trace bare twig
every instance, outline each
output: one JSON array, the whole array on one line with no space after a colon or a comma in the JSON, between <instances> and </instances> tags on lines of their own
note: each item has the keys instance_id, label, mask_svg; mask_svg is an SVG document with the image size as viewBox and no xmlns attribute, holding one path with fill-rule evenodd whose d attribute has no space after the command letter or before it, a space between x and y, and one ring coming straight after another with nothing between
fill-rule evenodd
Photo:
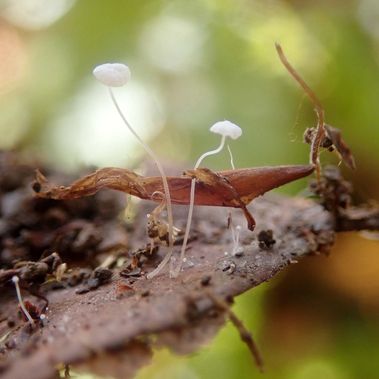
<instances>
[{"instance_id":1,"label":"bare twig","mask_svg":"<svg viewBox=\"0 0 379 379\"><path fill-rule=\"evenodd\" d=\"M253 212L262 230L270 229L276 242L267 252L258 244L240 239L244 252L243 259L223 254L231 249L230 235L225 228L226 218L224 209L199 207L195 220L197 238L191 241L191 255L179 278L171 279L164 275L148 280L137 270L135 277L130 280L121 276L122 268L113 267L110 281L91 292L77 295L76 286L89 269L76 271L78 251L81 265L91 267L97 254L110 252L109 246L115 246L123 251L147 245L144 227L147 212L151 212L151 205L142 203L140 211L133 223L134 231L128 233L129 239L123 227L119 231L121 239L109 240L109 231L116 229L114 219L124 206L123 202L113 202L111 213L104 213L104 208L109 207L109 198L102 199L99 195L73 202L56 202L31 197L28 191L18 191L29 185L32 175L32 169L26 174L15 167L0 166L0 177L9 178L8 172L18 172L19 183L16 188L19 206L13 214L4 214L2 221L11 228L3 230L1 238L17 258L20 253L29 261L37 251L44 251L52 246L65 253L73 272L58 282L59 286L67 286L63 291L56 291L47 281L43 291L49 301L48 321L31 332L23 327L24 321L16 319L17 301L10 280L13 275L23 276L23 268L10 269L6 261L0 271L0 319L15 322L2 346L1 379L22 379L27 371L29 379L53 378L59 365L75 365L97 360L104 369L110 368L109 361L99 361L103 354L114 357L114 353L129 346L134 341L142 339L153 348L155 339L163 336L167 332L179 337L189 331L192 352L204 341L204 324L215 332L221 325L221 316L217 320L209 316L209 312L216 308L226 312L253 354L258 366L262 367L262 360L249 332L232 312L224 299L232 298L272 278L296 260L321 252L328 252L333 244L336 231L355 230L379 230L379 211L371 207L350 208L350 188L336 173L329 172L329 199L321 205L307 198L259 197L248 210ZM74 237L94 221L103 226L96 228L97 238L88 240L89 247ZM146 272L153 268L157 257L145 255L139 268ZM185 219L180 207L176 207L175 220ZM243 216L237 213L232 220L237 224L243 223ZM27 238L15 238L14 230L22 230ZM37 285L42 278L33 276L28 283ZM97 175L91 175L86 180L94 179L94 184L101 184ZM129 355L122 363L135 363L135 359ZM14 191L0 185L0 194ZM200 299L195 308L188 298ZM58 215L53 222L45 214ZM126 171L125 175L135 180L134 174ZM191 179L189 175L185 179L188 190ZM24 220L37 220L31 226ZM175 349L180 343L175 342L169 346ZM130 257L123 255L126 265ZM46 184L42 180L40 190ZM272 175L267 171L267 179Z\"/></svg>"},{"instance_id":2,"label":"bare twig","mask_svg":"<svg viewBox=\"0 0 379 379\"><path fill-rule=\"evenodd\" d=\"M230 320L239 332L241 340L247 345L251 353L258 368L262 373L264 366L263 359L255 342L251 333L247 329L243 323L232 310L229 304L219 296L215 295L214 293L208 290L206 292L209 298L212 300L216 307L224 311L228 316Z\"/></svg>"},{"instance_id":3,"label":"bare twig","mask_svg":"<svg viewBox=\"0 0 379 379\"><path fill-rule=\"evenodd\" d=\"M320 163L319 158L319 151L321 142L325 135L324 120L324 110L322 105L320 101L317 96L291 64L289 62L286 57L280 44L276 43L275 46L279 57L281 61L287 70L291 75L298 83L302 88L313 104L314 105L318 120L316 132L311 144L310 163L315 164L316 166L316 172L318 181L319 181L321 173Z\"/></svg>"}]
</instances>

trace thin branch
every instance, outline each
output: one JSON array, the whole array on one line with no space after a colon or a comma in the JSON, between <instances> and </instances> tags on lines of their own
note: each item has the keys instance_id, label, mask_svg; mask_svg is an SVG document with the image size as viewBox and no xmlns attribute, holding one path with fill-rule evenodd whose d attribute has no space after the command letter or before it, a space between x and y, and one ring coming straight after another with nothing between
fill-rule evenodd
<instances>
[{"instance_id":1,"label":"thin branch","mask_svg":"<svg viewBox=\"0 0 379 379\"><path fill-rule=\"evenodd\" d=\"M319 155L319 151L322 139L325 135L324 120L324 110L322 105L320 101L316 95L313 91L290 63L286 57L280 44L276 43L275 46L279 57L281 61L287 70L291 75L298 83L302 88L313 104L314 105L318 120L316 133L312 141L311 147L310 162L316 165L316 172L318 181L319 181L321 172L320 168Z\"/></svg>"},{"instance_id":2,"label":"thin branch","mask_svg":"<svg viewBox=\"0 0 379 379\"><path fill-rule=\"evenodd\" d=\"M264 366L263 359L255 342L251 333L246 328L243 323L231 309L230 305L224 300L220 297L216 295L207 289L206 293L216 306L218 308L224 311L228 316L230 320L236 328L240 335L241 340L247 345L251 353L258 368L262 373Z\"/></svg>"}]
</instances>

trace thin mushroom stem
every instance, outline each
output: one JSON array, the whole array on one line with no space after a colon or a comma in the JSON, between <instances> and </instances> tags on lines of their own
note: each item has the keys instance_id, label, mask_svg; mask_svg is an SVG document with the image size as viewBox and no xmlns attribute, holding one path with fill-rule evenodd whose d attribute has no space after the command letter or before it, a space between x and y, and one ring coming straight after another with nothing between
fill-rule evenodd
<instances>
[{"instance_id":1,"label":"thin mushroom stem","mask_svg":"<svg viewBox=\"0 0 379 379\"><path fill-rule=\"evenodd\" d=\"M229 144L227 144L227 148L229 153L231 166L234 171L235 168L234 161L231 149L230 148Z\"/></svg>"},{"instance_id":2,"label":"thin mushroom stem","mask_svg":"<svg viewBox=\"0 0 379 379\"><path fill-rule=\"evenodd\" d=\"M176 269L174 269L172 273L170 273L173 278L177 277L181 270L186 249L191 226L194 207L195 192L196 180L194 177L191 181L190 194L190 200L186 226L183 242L181 249L179 263ZM219 153L223 148L225 144L226 137L223 134L219 147L214 150L205 153L200 156L195 165L194 169L197 169L200 165L203 159L211 155Z\"/></svg>"},{"instance_id":3,"label":"thin mushroom stem","mask_svg":"<svg viewBox=\"0 0 379 379\"><path fill-rule=\"evenodd\" d=\"M203 159L209 156L219 153L223 148L225 144L226 137L227 136L223 135L219 147L214 150L206 152L200 156L195 165L194 169L197 169L200 165Z\"/></svg>"},{"instance_id":4,"label":"thin mushroom stem","mask_svg":"<svg viewBox=\"0 0 379 379\"><path fill-rule=\"evenodd\" d=\"M127 127L131 133L132 133L142 146L150 157L152 158L159 171L161 176L166 199L167 214L168 220L169 238L169 242L168 251L165 257L159 265L152 272L147 275L147 278L150 279L157 275L165 266L170 259L172 255L173 251L173 218L171 198L167 177L164 171L162 166L157 157L151 148L140 138L126 118L121 109L114 95L112 88L108 87L109 91L112 101L116 108L120 116Z\"/></svg>"},{"instance_id":5,"label":"thin mushroom stem","mask_svg":"<svg viewBox=\"0 0 379 379\"><path fill-rule=\"evenodd\" d=\"M240 236L241 227L242 226L238 225L234 228L233 224L232 226L231 224L232 239L233 241L232 256L236 256L238 254L239 250L239 246Z\"/></svg>"},{"instance_id":6,"label":"thin mushroom stem","mask_svg":"<svg viewBox=\"0 0 379 379\"><path fill-rule=\"evenodd\" d=\"M15 286L17 297L22 311L27 318L31 325L34 325L34 321L27 309L23 301L19 285L19 277L15 275L11 279Z\"/></svg>"}]
</instances>

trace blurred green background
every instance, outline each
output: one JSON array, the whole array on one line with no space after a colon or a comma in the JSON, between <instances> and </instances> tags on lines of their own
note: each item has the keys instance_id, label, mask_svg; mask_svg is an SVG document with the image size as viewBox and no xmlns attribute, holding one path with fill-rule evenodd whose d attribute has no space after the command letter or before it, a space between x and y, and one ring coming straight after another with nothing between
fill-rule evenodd
<instances>
[{"instance_id":1,"label":"blurred green background","mask_svg":"<svg viewBox=\"0 0 379 379\"><path fill-rule=\"evenodd\" d=\"M379 4L378 0L312 1L194 0L190 1L2 0L0 4L0 149L15 149L60 169L73 172L87 165L136 167L143 157L143 151L124 127L113 108L105 88L93 79L91 71L99 63L119 61L127 63L132 71L132 81L124 88L117 89L116 94L128 118L163 159L182 163L189 168L201 153L217 146L219 139L207 130L217 120L228 119L243 127L243 137L231 143L236 166L241 167L265 165L307 163L308 147L301 142L304 129L315 124L315 115L311 105L278 60L273 42L281 43L289 59L319 96L325 108L327 122L341 129L356 157L357 171L344 173L355 183L358 200L379 199ZM331 256L311 258L292 267L273 281L238 298L234 309L256 336L266 361L266 378L324 378L328 379L377 378L379 370L379 244L373 235L341 234ZM156 352L152 365L140 371L138 378L248 378L259 375L246 349L231 326L227 325L211 343L192 356L178 357L165 350ZM208 167L217 169L229 167L229 156L225 153L207 160ZM293 195L304 188L304 181L283 189ZM323 161L338 163L338 158L324 154Z\"/></svg>"}]
</instances>

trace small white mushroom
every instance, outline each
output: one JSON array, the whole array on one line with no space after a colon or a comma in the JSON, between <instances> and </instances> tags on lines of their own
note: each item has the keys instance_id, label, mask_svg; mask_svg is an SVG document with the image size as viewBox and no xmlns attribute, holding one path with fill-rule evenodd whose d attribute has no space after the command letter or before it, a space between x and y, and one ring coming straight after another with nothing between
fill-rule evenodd
<instances>
[{"instance_id":1,"label":"small white mushroom","mask_svg":"<svg viewBox=\"0 0 379 379\"><path fill-rule=\"evenodd\" d=\"M20 307L21 307L22 311L27 318L31 325L34 325L34 321L27 309L22 299L21 293L19 285L19 277L15 275L11 279L15 286L16 290L16 292Z\"/></svg>"},{"instance_id":2,"label":"small white mushroom","mask_svg":"<svg viewBox=\"0 0 379 379\"><path fill-rule=\"evenodd\" d=\"M223 148L225 144L225 141L227 137L234 139L234 140L238 138L242 135L242 129L235 124L227 120L217 122L211 126L210 131L216 134L221 135L221 142L218 148L214 150L209 151L201 155L195 165L195 169L199 167L203 159L208 156L213 155L220 152Z\"/></svg>"},{"instance_id":3,"label":"small white mushroom","mask_svg":"<svg viewBox=\"0 0 379 379\"><path fill-rule=\"evenodd\" d=\"M238 224L235 228L233 227L235 226L231 225L232 238L233 242L233 246L231 255L234 256L241 256L243 253L243 248L239 245L240 239L241 226L239 225Z\"/></svg>"},{"instance_id":4,"label":"small white mushroom","mask_svg":"<svg viewBox=\"0 0 379 379\"><path fill-rule=\"evenodd\" d=\"M242 134L242 129L235 124L227 120L217 122L211 126L210 131L217 134L221 134L221 141L219 147L213 150L206 152L199 157L195 165L194 169L197 169L200 165L204 158L219 153L223 148L227 137L234 139L239 138ZM195 191L196 180L195 178L191 180L189 209L188 214L186 228L184 236L183 243L181 249L179 264L175 270L170 273L173 277L177 277L181 269L184 258L190 230L191 226L193 211L194 207ZM230 149L229 150L231 161L232 167L234 168L233 160Z\"/></svg>"},{"instance_id":5,"label":"small white mushroom","mask_svg":"<svg viewBox=\"0 0 379 379\"><path fill-rule=\"evenodd\" d=\"M47 315L43 313L39 316L40 321L43 327L44 326L47 324Z\"/></svg>"},{"instance_id":6,"label":"small white mushroom","mask_svg":"<svg viewBox=\"0 0 379 379\"><path fill-rule=\"evenodd\" d=\"M227 120L223 120L225 121L220 121L215 123L210 129L211 132L224 136L232 138L234 140L239 138L242 134L242 129L237 125Z\"/></svg>"},{"instance_id":7,"label":"small white mushroom","mask_svg":"<svg viewBox=\"0 0 379 379\"><path fill-rule=\"evenodd\" d=\"M162 178L163 186L166 199L167 215L168 219L169 247L168 252L165 257L155 270L148 274L147 277L151 278L158 274L167 263L169 261L173 251L173 236L174 230L171 198L167 178L162 166L154 152L140 137L126 118L119 105L115 97L112 87L120 87L125 85L131 78L131 73L129 68L125 64L119 63L107 63L96 66L93 72L95 78L108 87L111 99L119 114L124 123L155 163Z\"/></svg>"},{"instance_id":8,"label":"small white mushroom","mask_svg":"<svg viewBox=\"0 0 379 379\"><path fill-rule=\"evenodd\" d=\"M96 66L93 72L94 77L103 84L109 87L121 87L127 84L131 77L131 72L128 66L124 64L120 63L107 63Z\"/></svg>"}]
</instances>

